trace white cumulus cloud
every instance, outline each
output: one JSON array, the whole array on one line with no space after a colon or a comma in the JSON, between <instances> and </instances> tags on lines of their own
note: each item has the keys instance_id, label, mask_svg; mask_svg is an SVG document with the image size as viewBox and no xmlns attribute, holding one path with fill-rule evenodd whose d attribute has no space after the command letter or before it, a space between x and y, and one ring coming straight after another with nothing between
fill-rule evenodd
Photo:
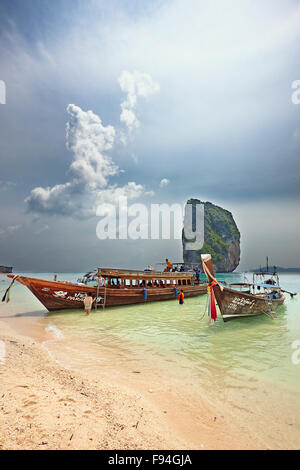
<instances>
[{"instance_id":1,"label":"white cumulus cloud","mask_svg":"<svg viewBox=\"0 0 300 470\"><path fill-rule=\"evenodd\" d=\"M23 226L20 224L16 225L11 225L4 228L0 228L0 238L6 238L12 235L19 230Z\"/></svg>"},{"instance_id":2,"label":"white cumulus cloud","mask_svg":"<svg viewBox=\"0 0 300 470\"><path fill-rule=\"evenodd\" d=\"M137 102L137 97L142 97L146 98L156 93L160 90L159 84L153 80L149 74L138 71L130 72L124 70L119 78L119 83L122 90L127 95L125 100L121 104L121 110L120 121L124 123L130 134L135 129L139 127L140 123L135 113Z\"/></svg>"},{"instance_id":3,"label":"white cumulus cloud","mask_svg":"<svg viewBox=\"0 0 300 470\"><path fill-rule=\"evenodd\" d=\"M113 126L104 126L99 116L90 111L84 111L79 107L71 104L66 108L69 116L66 128L66 147L74 154L69 169L70 180L63 184L59 184L52 187L35 187L25 201L30 212L44 214L56 214L74 217L83 217L88 218L95 215L97 204L104 202L116 202L120 196L125 196L129 199L138 198L144 191L143 186L134 182L129 182L124 187L109 186L109 177L117 174L119 169L107 152L113 148L115 139L115 130Z\"/></svg>"},{"instance_id":4,"label":"white cumulus cloud","mask_svg":"<svg viewBox=\"0 0 300 470\"><path fill-rule=\"evenodd\" d=\"M107 203L116 204L121 197L127 197L128 200L135 199L141 196L144 192L144 186L140 184L134 182L130 182L122 187L112 186L104 191L100 191L97 196L97 204Z\"/></svg>"},{"instance_id":5,"label":"white cumulus cloud","mask_svg":"<svg viewBox=\"0 0 300 470\"><path fill-rule=\"evenodd\" d=\"M170 182L167 178L163 178L160 182L159 186L162 188L168 186Z\"/></svg>"},{"instance_id":6,"label":"white cumulus cloud","mask_svg":"<svg viewBox=\"0 0 300 470\"><path fill-rule=\"evenodd\" d=\"M103 126L101 119L91 111L84 112L80 107L71 104L66 108L69 115L69 120L66 126L66 146L74 155L74 160L70 167L70 171L74 179L93 187L103 187L107 185L107 178L117 173L118 169L110 157L105 153L113 148L115 136L115 129L112 125Z\"/></svg>"}]
</instances>

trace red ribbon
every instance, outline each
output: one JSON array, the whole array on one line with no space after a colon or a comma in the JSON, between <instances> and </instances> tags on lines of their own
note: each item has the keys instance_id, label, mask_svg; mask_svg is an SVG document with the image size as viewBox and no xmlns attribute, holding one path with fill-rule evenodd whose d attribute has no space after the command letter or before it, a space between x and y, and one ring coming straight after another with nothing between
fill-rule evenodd
<instances>
[{"instance_id":1,"label":"red ribbon","mask_svg":"<svg viewBox=\"0 0 300 470\"><path fill-rule=\"evenodd\" d=\"M212 287L216 285L216 282L212 281L209 285L211 287L210 292L210 313L211 319L215 321L217 318L217 312L215 298L214 292L212 288Z\"/></svg>"}]
</instances>

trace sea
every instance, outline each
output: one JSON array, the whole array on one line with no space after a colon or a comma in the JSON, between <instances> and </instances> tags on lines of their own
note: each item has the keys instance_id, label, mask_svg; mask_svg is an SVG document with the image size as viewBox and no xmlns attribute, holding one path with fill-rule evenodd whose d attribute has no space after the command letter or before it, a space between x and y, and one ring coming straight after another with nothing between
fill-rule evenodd
<instances>
[{"instance_id":1,"label":"sea","mask_svg":"<svg viewBox=\"0 0 300 470\"><path fill-rule=\"evenodd\" d=\"M114 368L150 371L152 369L171 383L176 383L183 388L196 390L220 408L226 410L245 432L255 436L260 448L300 448L300 274L281 274L280 281L282 288L299 294L292 298L286 293L286 303L278 309L274 320L266 315L224 323L220 314L215 323L211 325L206 311L207 295L184 300L184 305L179 305L176 300L110 308L99 308L87 318L83 309L68 311L48 312L28 289L16 282L11 290L10 303L0 303L0 320L8 323L17 331L41 342L49 355L63 367L76 370L86 370L96 373L105 370L113 375ZM253 279L251 273L232 273L217 276L221 280L230 283ZM83 273L59 273L57 279L76 282ZM27 276L53 280L53 273L23 273ZM0 292L1 298L9 282L8 278L1 275L0 282Z\"/></svg>"}]
</instances>

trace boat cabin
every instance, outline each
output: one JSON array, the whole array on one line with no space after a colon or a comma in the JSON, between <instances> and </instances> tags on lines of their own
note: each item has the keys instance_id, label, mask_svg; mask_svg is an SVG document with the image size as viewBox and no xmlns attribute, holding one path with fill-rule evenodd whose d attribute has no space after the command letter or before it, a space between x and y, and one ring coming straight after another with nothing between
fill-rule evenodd
<instances>
[{"instance_id":1,"label":"boat cabin","mask_svg":"<svg viewBox=\"0 0 300 470\"><path fill-rule=\"evenodd\" d=\"M194 272L167 272L130 270L126 270L111 268L98 268L96 276L98 278L104 278L106 286L112 288L159 288L174 287L189 286L193 285Z\"/></svg>"}]
</instances>

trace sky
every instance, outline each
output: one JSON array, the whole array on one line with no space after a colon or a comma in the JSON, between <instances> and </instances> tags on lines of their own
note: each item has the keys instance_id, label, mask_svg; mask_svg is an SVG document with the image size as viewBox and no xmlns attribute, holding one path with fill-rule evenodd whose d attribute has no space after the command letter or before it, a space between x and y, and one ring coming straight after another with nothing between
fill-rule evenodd
<instances>
[{"instance_id":1,"label":"sky","mask_svg":"<svg viewBox=\"0 0 300 470\"><path fill-rule=\"evenodd\" d=\"M167 257L174 261L182 261L181 240L100 240L97 234L100 204L117 204L121 197L127 197L129 204L183 204L191 197L212 202L232 212L241 234L241 260L239 271L263 265L267 254L272 264L300 268L299 233L300 229L299 206L300 100L299 36L300 0L152 0L96 0L2 0L0 4L0 79L6 90L5 103L0 105L0 263L14 266L16 271L55 272L82 272L98 266L115 266L137 268L163 261Z\"/></svg>"}]
</instances>

